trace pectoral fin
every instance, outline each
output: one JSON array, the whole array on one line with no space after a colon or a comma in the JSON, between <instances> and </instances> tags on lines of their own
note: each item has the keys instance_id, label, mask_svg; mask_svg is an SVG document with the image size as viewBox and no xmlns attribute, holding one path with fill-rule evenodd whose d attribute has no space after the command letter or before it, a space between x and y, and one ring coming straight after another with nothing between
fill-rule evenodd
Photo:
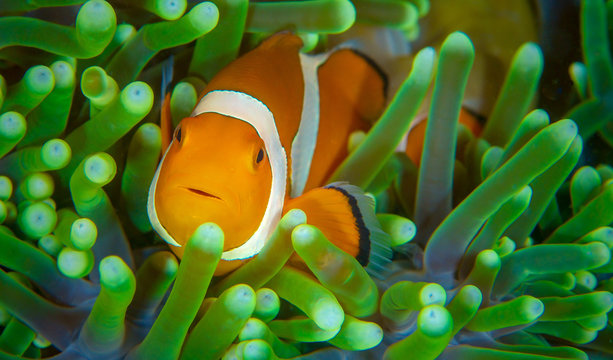
<instances>
[{"instance_id":1,"label":"pectoral fin","mask_svg":"<svg viewBox=\"0 0 613 360\"><path fill-rule=\"evenodd\" d=\"M389 235L382 231L380 225L375 216L373 200L364 194L360 188L346 183L337 182L322 188L316 188L311 190L299 197L289 200L286 205L286 210L297 208L303 210L307 216L307 223L318 227L326 237L330 241L344 251L353 256L373 275L380 277L385 273L385 269L391 258L392 252L390 246Z\"/></svg>"}]
</instances>

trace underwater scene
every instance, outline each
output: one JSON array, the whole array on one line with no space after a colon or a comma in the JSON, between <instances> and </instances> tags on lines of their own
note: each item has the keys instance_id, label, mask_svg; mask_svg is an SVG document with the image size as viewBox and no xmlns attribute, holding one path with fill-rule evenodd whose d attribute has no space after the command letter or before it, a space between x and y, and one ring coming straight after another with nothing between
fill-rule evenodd
<instances>
[{"instance_id":1,"label":"underwater scene","mask_svg":"<svg viewBox=\"0 0 613 360\"><path fill-rule=\"evenodd\" d=\"M613 28L613 0L431 0L331 0L277 1L219 0L0 0L0 360L35 359L250 359L415 359L528 360L613 359Z\"/></svg>"}]
</instances>

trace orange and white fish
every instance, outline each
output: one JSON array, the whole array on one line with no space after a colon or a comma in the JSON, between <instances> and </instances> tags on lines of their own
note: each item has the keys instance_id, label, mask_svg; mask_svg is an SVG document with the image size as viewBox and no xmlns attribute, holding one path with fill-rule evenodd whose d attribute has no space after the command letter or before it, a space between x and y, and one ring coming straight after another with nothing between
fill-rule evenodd
<instances>
[{"instance_id":1,"label":"orange and white fish","mask_svg":"<svg viewBox=\"0 0 613 360\"><path fill-rule=\"evenodd\" d=\"M172 246L172 250L180 257L184 251L182 246L197 227L204 222L215 222L223 229L225 236L224 250L216 275L227 273L260 252L284 213L297 207L307 214L307 223L317 226L329 240L375 272L388 261L391 251L375 217L372 201L358 188L345 183L335 183L321 187L347 155L347 138L356 130L366 131L384 109L386 80L375 66L362 55L346 47L318 55L307 55L300 52L303 43L298 36L287 33L273 35L255 49L232 62L210 81L190 117L184 118L177 127L156 172L149 190L148 214L155 231Z\"/></svg>"}]
</instances>

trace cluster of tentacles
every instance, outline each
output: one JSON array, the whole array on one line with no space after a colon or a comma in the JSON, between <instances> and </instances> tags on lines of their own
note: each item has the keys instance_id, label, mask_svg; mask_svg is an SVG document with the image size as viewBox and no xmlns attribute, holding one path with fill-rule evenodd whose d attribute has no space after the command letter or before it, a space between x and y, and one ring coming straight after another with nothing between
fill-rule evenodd
<instances>
[{"instance_id":1,"label":"cluster of tentacles","mask_svg":"<svg viewBox=\"0 0 613 360\"><path fill-rule=\"evenodd\" d=\"M613 263L610 256L613 243L613 64L607 22L613 23L612 1L582 0L580 12L583 61L570 64L573 98L561 120L536 108L544 61L540 46L527 42L516 51L491 110L477 131L458 122L477 49L465 33L453 32L436 51L429 46L414 54L410 73L400 80L385 112L369 132L350 138L350 155L335 172L332 180L344 180L363 188L375 197L377 216L394 249L394 258L386 272L370 274L354 259L330 243L299 209L288 211L260 254L233 273L219 279L213 276L223 248L224 233L215 223L202 224L190 238L180 263L153 232L146 214L147 191L161 154L160 94L169 91L173 123L190 114L205 83L229 62L273 32L288 28L303 37L305 52L325 50L335 35L356 28L394 31L407 43L425 36L417 21L434 15L427 0L313 0L301 2L254 2L235 0L189 3L185 0L43 0L29 2L5 0L0 5L0 359L336 359L588 359L613 356ZM421 109L429 109L418 164L395 150ZM306 265L299 268L286 264L296 254ZM167 89L169 76L179 81Z\"/></svg>"}]
</instances>

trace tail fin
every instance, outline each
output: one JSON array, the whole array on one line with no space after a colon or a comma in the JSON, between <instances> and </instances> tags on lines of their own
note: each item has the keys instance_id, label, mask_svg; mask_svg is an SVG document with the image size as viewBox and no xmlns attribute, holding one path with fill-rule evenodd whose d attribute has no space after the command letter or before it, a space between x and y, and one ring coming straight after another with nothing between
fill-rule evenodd
<instances>
[{"instance_id":1,"label":"tail fin","mask_svg":"<svg viewBox=\"0 0 613 360\"><path fill-rule=\"evenodd\" d=\"M344 182L336 182L322 188L314 188L301 196L288 201L287 208L299 208L307 214L307 222L319 228L326 237L339 248L353 256L362 264L371 275L380 278L385 277L387 265L391 260L392 254L389 235L382 231L379 223L374 213L374 201L359 188Z\"/></svg>"}]
</instances>

